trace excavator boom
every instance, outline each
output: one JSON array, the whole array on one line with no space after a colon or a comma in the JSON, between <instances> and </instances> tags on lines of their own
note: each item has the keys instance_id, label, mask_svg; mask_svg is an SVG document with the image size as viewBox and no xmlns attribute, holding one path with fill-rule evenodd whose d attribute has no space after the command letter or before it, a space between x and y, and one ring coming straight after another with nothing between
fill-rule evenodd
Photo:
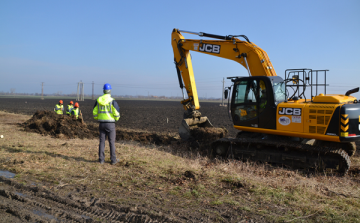
<instances>
[{"instance_id":1,"label":"excavator boom","mask_svg":"<svg viewBox=\"0 0 360 223\"><path fill-rule=\"evenodd\" d=\"M172 33L172 44L174 55L174 60L177 68L182 78L189 97L193 99L196 109L199 109L198 97L196 87L192 65L190 54L190 51L194 51L236 61L246 68L251 76L277 76L275 71L270 61L266 52L252 42L244 35L239 35L247 40L243 41L233 36L221 36L212 34L191 32L174 29ZM181 32L198 35L203 37L216 38L222 40L185 39L181 33Z\"/></svg>"},{"instance_id":2,"label":"excavator boom","mask_svg":"<svg viewBox=\"0 0 360 223\"><path fill-rule=\"evenodd\" d=\"M184 119L179 129L180 136L184 139L189 139L189 127L194 125L199 126L208 127L212 126L209 120L205 117L201 117L199 100L194 76L191 58L190 51L195 51L219 57L236 61L246 68L250 76L276 76L276 73L267 55L267 53L253 43L251 43L247 37L243 35L235 36L223 36L205 33L200 33L185 31L174 29L172 33L172 44L174 55L174 60L178 76L180 87L182 89L184 98L181 102L185 110ZM180 32L198 35L202 37L214 38L218 40L185 39ZM186 99L182 88L185 88L188 97ZM241 40L235 37L243 37L245 41Z\"/></svg>"}]
</instances>

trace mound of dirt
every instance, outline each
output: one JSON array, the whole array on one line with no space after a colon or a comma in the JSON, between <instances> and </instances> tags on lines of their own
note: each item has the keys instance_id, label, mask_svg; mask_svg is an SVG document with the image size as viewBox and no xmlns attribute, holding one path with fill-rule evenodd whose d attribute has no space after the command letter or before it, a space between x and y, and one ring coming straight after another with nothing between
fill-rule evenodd
<instances>
[{"instance_id":1,"label":"mound of dirt","mask_svg":"<svg viewBox=\"0 0 360 223\"><path fill-rule=\"evenodd\" d=\"M22 125L26 131L35 132L45 135L50 135L61 138L94 138L94 133L88 129L86 125L81 118L75 119L66 115L59 115L52 111L37 111L33 116L33 117L24 123Z\"/></svg>"}]
</instances>

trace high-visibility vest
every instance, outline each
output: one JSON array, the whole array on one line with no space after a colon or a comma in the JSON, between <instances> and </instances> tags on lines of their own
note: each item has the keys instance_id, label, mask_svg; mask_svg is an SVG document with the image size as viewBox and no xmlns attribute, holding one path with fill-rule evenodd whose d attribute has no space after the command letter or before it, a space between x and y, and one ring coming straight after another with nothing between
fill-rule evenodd
<instances>
[{"instance_id":1,"label":"high-visibility vest","mask_svg":"<svg viewBox=\"0 0 360 223\"><path fill-rule=\"evenodd\" d=\"M61 114L62 116L63 112L63 105L56 104L54 110L57 114Z\"/></svg>"},{"instance_id":2,"label":"high-visibility vest","mask_svg":"<svg viewBox=\"0 0 360 223\"><path fill-rule=\"evenodd\" d=\"M80 113L80 109L78 108L74 108L72 109L71 110L71 115L74 115L76 118L77 120Z\"/></svg>"},{"instance_id":3,"label":"high-visibility vest","mask_svg":"<svg viewBox=\"0 0 360 223\"><path fill-rule=\"evenodd\" d=\"M267 103L267 100L265 99L261 99L262 102L260 104L260 108L265 108Z\"/></svg>"},{"instance_id":4,"label":"high-visibility vest","mask_svg":"<svg viewBox=\"0 0 360 223\"><path fill-rule=\"evenodd\" d=\"M114 99L112 98L111 98L110 94L104 94L104 95L98 98L97 100L97 104L94 108L93 111L93 115L94 119L99 121L100 122L114 122L119 120L120 116L120 114L114 106L113 103Z\"/></svg>"},{"instance_id":5,"label":"high-visibility vest","mask_svg":"<svg viewBox=\"0 0 360 223\"><path fill-rule=\"evenodd\" d=\"M66 114L70 116L71 115L71 111L74 107L74 106L70 104L68 105L67 106Z\"/></svg>"}]
</instances>

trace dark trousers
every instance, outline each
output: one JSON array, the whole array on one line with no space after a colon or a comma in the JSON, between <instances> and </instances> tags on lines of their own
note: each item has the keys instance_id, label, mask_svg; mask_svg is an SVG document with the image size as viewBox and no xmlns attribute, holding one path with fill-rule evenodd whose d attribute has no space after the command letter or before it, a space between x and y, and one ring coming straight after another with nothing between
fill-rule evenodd
<instances>
[{"instance_id":1,"label":"dark trousers","mask_svg":"<svg viewBox=\"0 0 360 223\"><path fill-rule=\"evenodd\" d=\"M105 158L105 156L104 152L106 136L108 136L108 139L110 147L110 154L111 162L114 163L116 162L115 145L116 134L115 123L112 123L100 122L99 126L100 138L99 136L100 141L99 146L99 162L103 162Z\"/></svg>"}]
</instances>

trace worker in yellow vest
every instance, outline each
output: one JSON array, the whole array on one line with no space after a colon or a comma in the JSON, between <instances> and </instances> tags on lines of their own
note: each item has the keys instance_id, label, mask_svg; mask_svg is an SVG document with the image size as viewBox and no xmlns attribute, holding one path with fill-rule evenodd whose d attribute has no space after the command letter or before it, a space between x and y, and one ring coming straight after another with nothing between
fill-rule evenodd
<instances>
[{"instance_id":1,"label":"worker in yellow vest","mask_svg":"<svg viewBox=\"0 0 360 223\"><path fill-rule=\"evenodd\" d=\"M67 106L66 114L69 116L71 115L71 111L74 107L73 103L74 105L73 101L70 101L68 105Z\"/></svg>"},{"instance_id":2,"label":"worker in yellow vest","mask_svg":"<svg viewBox=\"0 0 360 223\"><path fill-rule=\"evenodd\" d=\"M79 108L79 104L80 103L76 102L73 109L71 111L71 116L74 116L77 120L80 114L81 115L82 115L80 110Z\"/></svg>"},{"instance_id":3,"label":"worker in yellow vest","mask_svg":"<svg viewBox=\"0 0 360 223\"><path fill-rule=\"evenodd\" d=\"M111 96L111 85L107 83L103 88L104 95L99 97L95 103L93 110L93 118L99 122L100 141L99 144L99 163L102 164L104 163L105 156L104 152L106 135L108 137L110 148L110 156L112 165L116 164L119 160L116 159L115 148L116 131L115 126L115 122L119 120L120 116L120 109L117 103Z\"/></svg>"},{"instance_id":4,"label":"worker in yellow vest","mask_svg":"<svg viewBox=\"0 0 360 223\"><path fill-rule=\"evenodd\" d=\"M61 99L58 104L55 105L54 111L58 114L63 115L64 107L63 106L63 102Z\"/></svg>"}]
</instances>

